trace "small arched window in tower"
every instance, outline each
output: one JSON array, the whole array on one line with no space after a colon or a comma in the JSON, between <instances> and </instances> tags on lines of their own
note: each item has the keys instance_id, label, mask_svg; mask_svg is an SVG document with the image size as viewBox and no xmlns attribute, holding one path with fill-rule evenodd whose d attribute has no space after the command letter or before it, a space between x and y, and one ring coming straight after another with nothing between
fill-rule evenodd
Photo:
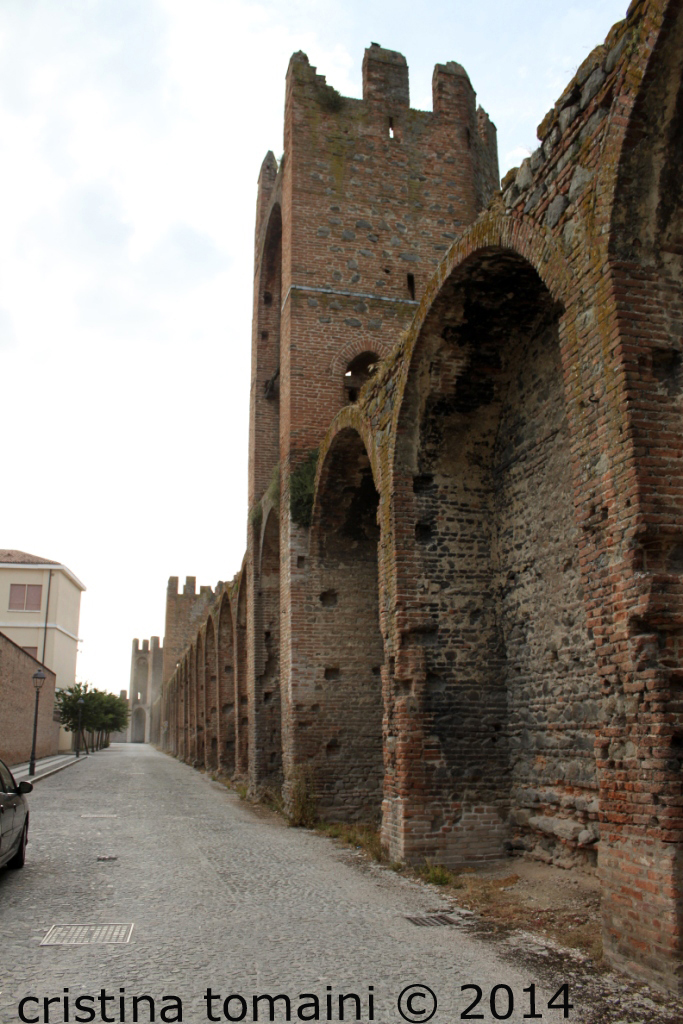
<instances>
[{"instance_id":1,"label":"small arched window in tower","mask_svg":"<svg viewBox=\"0 0 683 1024\"><path fill-rule=\"evenodd\" d=\"M356 402L361 388L370 378L374 373L379 360L376 354L368 351L356 356L347 366L344 379L344 390L347 403L352 403Z\"/></svg>"},{"instance_id":2,"label":"small arched window in tower","mask_svg":"<svg viewBox=\"0 0 683 1024\"><path fill-rule=\"evenodd\" d=\"M411 300L415 300L415 279L414 274L408 272L407 277L407 284L409 297Z\"/></svg>"},{"instance_id":3,"label":"small arched window in tower","mask_svg":"<svg viewBox=\"0 0 683 1024\"><path fill-rule=\"evenodd\" d=\"M273 301L273 297L271 291L264 291L263 301L265 306L271 306Z\"/></svg>"},{"instance_id":4,"label":"small arched window in tower","mask_svg":"<svg viewBox=\"0 0 683 1024\"><path fill-rule=\"evenodd\" d=\"M389 125L388 130L389 138L393 139L395 137L394 130L394 125L393 118L389 116Z\"/></svg>"}]
</instances>

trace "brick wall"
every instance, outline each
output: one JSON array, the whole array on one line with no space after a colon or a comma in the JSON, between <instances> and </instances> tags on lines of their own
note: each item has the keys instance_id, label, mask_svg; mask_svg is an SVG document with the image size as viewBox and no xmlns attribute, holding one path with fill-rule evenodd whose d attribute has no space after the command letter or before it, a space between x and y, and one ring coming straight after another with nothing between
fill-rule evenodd
<instances>
[{"instance_id":1,"label":"brick wall","mask_svg":"<svg viewBox=\"0 0 683 1024\"><path fill-rule=\"evenodd\" d=\"M28 761L31 753L35 712L35 690L32 676L41 669L46 677L40 692L38 711L38 726L36 742L36 758L55 755L58 751L59 733L59 724L54 721L53 714L55 699L55 674L0 632L0 704L2 708L2 721L5 725L0 724L0 758L11 766ZM11 722L11 730L6 726Z\"/></svg>"},{"instance_id":2,"label":"brick wall","mask_svg":"<svg viewBox=\"0 0 683 1024\"><path fill-rule=\"evenodd\" d=\"M513 852L599 872L603 890L603 934L609 958L660 984L679 988L683 937L682 819L683 709L683 553L681 426L683 383L683 170L683 4L678 0L634 0L625 18L586 59L539 127L539 148L496 189L495 133L458 64L436 66L433 114L410 110L405 58L373 46L365 53L362 101L337 96L301 53L292 57L286 83L284 160L278 167L271 153L262 166L257 204L248 547L242 572L229 590L220 653L225 697L225 766L257 792L277 759L277 699L281 705L281 751L285 799L305 777L326 817L378 820L392 858L462 864ZM176 674L180 756L207 763L196 738L206 722L194 660L206 626L198 622ZM314 449L319 449L311 526L290 515L290 481ZM279 550L274 540L272 511L279 507Z\"/></svg>"}]
</instances>

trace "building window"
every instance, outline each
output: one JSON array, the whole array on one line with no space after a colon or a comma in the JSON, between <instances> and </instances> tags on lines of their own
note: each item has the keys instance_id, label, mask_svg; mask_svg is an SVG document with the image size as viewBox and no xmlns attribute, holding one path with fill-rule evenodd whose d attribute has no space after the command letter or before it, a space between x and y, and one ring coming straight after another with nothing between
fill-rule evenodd
<instances>
[{"instance_id":1,"label":"building window","mask_svg":"<svg viewBox=\"0 0 683 1024\"><path fill-rule=\"evenodd\" d=\"M22 611L40 611L42 599L42 585L10 584L10 593L9 610Z\"/></svg>"},{"instance_id":2,"label":"building window","mask_svg":"<svg viewBox=\"0 0 683 1024\"><path fill-rule=\"evenodd\" d=\"M37 655L38 647L24 647L23 650L32 657L37 660Z\"/></svg>"}]
</instances>

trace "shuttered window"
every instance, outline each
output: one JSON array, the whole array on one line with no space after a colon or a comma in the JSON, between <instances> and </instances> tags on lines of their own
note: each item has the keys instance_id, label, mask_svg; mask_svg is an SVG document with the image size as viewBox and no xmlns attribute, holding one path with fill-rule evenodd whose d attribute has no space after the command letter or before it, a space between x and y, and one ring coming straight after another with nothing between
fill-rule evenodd
<instances>
[{"instance_id":1,"label":"shuttered window","mask_svg":"<svg viewBox=\"0 0 683 1024\"><path fill-rule=\"evenodd\" d=\"M24 611L40 611L42 600L42 585L10 584L10 593L9 610Z\"/></svg>"}]
</instances>

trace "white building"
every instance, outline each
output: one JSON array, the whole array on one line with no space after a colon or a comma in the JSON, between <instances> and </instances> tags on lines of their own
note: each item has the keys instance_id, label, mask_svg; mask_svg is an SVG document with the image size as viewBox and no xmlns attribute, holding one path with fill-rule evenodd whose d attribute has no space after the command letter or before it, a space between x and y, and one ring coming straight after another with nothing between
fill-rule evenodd
<instances>
[{"instance_id":1,"label":"white building","mask_svg":"<svg viewBox=\"0 0 683 1024\"><path fill-rule=\"evenodd\" d=\"M63 689L74 685L75 679L81 594L86 588L65 565L20 551L0 549L0 631L38 660L56 673L56 688ZM71 737L65 733L60 740L60 749L70 749Z\"/></svg>"}]
</instances>

